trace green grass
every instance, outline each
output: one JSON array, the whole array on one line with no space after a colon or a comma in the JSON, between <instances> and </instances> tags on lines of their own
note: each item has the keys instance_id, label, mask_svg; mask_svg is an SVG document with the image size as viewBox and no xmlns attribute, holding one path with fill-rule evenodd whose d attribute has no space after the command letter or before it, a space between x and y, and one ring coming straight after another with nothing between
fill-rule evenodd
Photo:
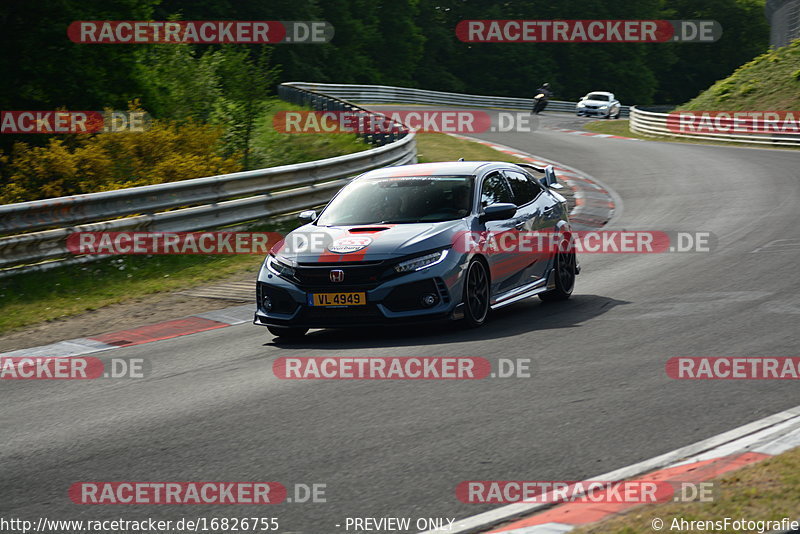
<instances>
[{"instance_id":1,"label":"green grass","mask_svg":"<svg viewBox=\"0 0 800 534\"><path fill-rule=\"evenodd\" d=\"M523 160L495 150L482 144L467 140L458 139L448 135L439 133L423 133L417 135L417 146L419 163L443 161L453 161L462 157L468 161L492 161L523 162Z\"/></svg>"},{"instance_id":2,"label":"green grass","mask_svg":"<svg viewBox=\"0 0 800 534\"><path fill-rule=\"evenodd\" d=\"M790 45L770 51L741 66L729 77L719 81L689 102L677 108L678 110L699 111L723 110L730 111L800 111L800 40L796 40ZM651 140L697 144L707 144L727 146L743 146L765 148L779 148L796 150L796 147L759 144L737 143L664 136L647 136L629 131L629 120L599 121L588 123L583 129L594 132Z\"/></svg>"},{"instance_id":3,"label":"green grass","mask_svg":"<svg viewBox=\"0 0 800 534\"><path fill-rule=\"evenodd\" d=\"M273 126L273 119L278 111L308 111L308 109L275 99L268 111L258 120L252 143L252 157L249 167L254 168L261 168L300 163L358 152L372 147L360 139L355 134L343 133L309 133L299 134L278 132Z\"/></svg>"},{"instance_id":4,"label":"green grass","mask_svg":"<svg viewBox=\"0 0 800 534\"><path fill-rule=\"evenodd\" d=\"M251 272L254 278L263 260L262 255L130 255L100 260L86 264L57 267L47 271L25 273L0 279L0 335L25 326L75 315L144 296L184 289ZM258 230L286 233L297 226L294 222L260 227Z\"/></svg>"},{"instance_id":5,"label":"green grass","mask_svg":"<svg viewBox=\"0 0 800 534\"><path fill-rule=\"evenodd\" d=\"M649 136L630 131L628 119L605 121L593 121L585 124L582 129L593 132L647 140L678 142L694 144L704 144L735 145L740 146L743 144L737 143L708 141L704 140L693 140L688 138L684 138L661 136Z\"/></svg>"},{"instance_id":6,"label":"green grass","mask_svg":"<svg viewBox=\"0 0 800 534\"><path fill-rule=\"evenodd\" d=\"M725 475L715 480L715 497L713 502L667 503L636 507L628 513L602 522L575 530L573 534L631 534L655 531L651 527L651 522L656 516L664 521L663 532L668 532L673 518L692 520L717 520L725 518L755 520L779 520L787 516L790 520L797 519L799 514L797 504L800 500L800 447ZM740 532L731 530L714 530L714 532Z\"/></svg>"},{"instance_id":7,"label":"green grass","mask_svg":"<svg viewBox=\"0 0 800 534\"><path fill-rule=\"evenodd\" d=\"M673 142L704 145L714 145L758 148L798 150L800 147L785 146L753 143L740 143L687 138L663 136L646 136L629 130L629 120L625 119L620 120L606 121L595 121L587 123L584 127L585 130L599 133L616 135L652 141Z\"/></svg>"},{"instance_id":8,"label":"green grass","mask_svg":"<svg viewBox=\"0 0 800 534\"><path fill-rule=\"evenodd\" d=\"M59 267L49 271L18 275L0 280L0 334L25 326L79 314L113 304L124 302L138 297L190 287L246 271L257 272L262 258L255 256L174 256L123 256L118 258L102 260L88 264Z\"/></svg>"},{"instance_id":9,"label":"green grass","mask_svg":"<svg viewBox=\"0 0 800 534\"><path fill-rule=\"evenodd\" d=\"M618 120L603 120L593 121L585 124L583 128L585 130L599 133L629 137L648 139L651 139L632 132L629 129L629 120L625 119Z\"/></svg>"},{"instance_id":10,"label":"green grass","mask_svg":"<svg viewBox=\"0 0 800 534\"><path fill-rule=\"evenodd\" d=\"M795 111L800 110L800 40L795 40L792 44L766 53L741 66L729 77L718 81L698 96L677 109L694 111L713 110L743 111L748 110Z\"/></svg>"}]
</instances>

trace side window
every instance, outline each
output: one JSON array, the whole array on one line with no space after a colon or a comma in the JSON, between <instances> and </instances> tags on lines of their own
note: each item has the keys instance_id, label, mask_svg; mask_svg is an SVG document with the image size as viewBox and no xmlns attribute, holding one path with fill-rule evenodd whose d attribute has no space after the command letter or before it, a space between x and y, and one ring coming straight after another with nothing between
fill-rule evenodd
<instances>
[{"instance_id":1,"label":"side window","mask_svg":"<svg viewBox=\"0 0 800 534\"><path fill-rule=\"evenodd\" d=\"M534 200L541 191L540 185L527 175L518 171L505 170L504 173L513 192L514 198L514 203L518 206L524 205Z\"/></svg>"},{"instance_id":2,"label":"side window","mask_svg":"<svg viewBox=\"0 0 800 534\"><path fill-rule=\"evenodd\" d=\"M499 173L493 173L483 180L481 192L481 206L485 207L492 204L499 203L513 203L512 195L503 176Z\"/></svg>"}]
</instances>

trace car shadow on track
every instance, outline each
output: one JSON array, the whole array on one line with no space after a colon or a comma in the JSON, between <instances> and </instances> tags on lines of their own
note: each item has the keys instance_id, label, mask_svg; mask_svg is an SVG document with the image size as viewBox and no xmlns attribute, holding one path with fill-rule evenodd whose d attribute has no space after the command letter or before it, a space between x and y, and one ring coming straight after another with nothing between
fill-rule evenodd
<instances>
[{"instance_id":1,"label":"car shadow on track","mask_svg":"<svg viewBox=\"0 0 800 534\"><path fill-rule=\"evenodd\" d=\"M427 324L316 330L297 340L275 338L263 345L289 349L347 349L447 344L499 339L536 331L543 331L567 328L579 328L581 324L629 302L600 295L575 295L567 301L552 303L543 303L536 299L528 299L492 313L491 319L482 328L470 329L462 327L459 321L447 321Z\"/></svg>"}]
</instances>

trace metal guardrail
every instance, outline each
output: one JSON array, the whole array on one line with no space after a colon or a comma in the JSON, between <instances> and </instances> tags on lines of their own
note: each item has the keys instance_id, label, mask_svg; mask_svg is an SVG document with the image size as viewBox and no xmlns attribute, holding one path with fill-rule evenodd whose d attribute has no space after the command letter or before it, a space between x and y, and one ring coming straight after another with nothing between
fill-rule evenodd
<instances>
[{"instance_id":1,"label":"metal guardrail","mask_svg":"<svg viewBox=\"0 0 800 534\"><path fill-rule=\"evenodd\" d=\"M374 85L333 84L298 82L288 82L282 85L316 91L346 99L350 101L365 104L385 103L390 104L419 104L476 107L492 107L514 109L531 110L533 102L531 98L521 98L464 94L399 87ZM547 107L547 111L575 112L576 102L549 100ZM629 106L620 106L620 116L628 116Z\"/></svg>"},{"instance_id":2,"label":"metal guardrail","mask_svg":"<svg viewBox=\"0 0 800 534\"><path fill-rule=\"evenodd\" d=\"M362 136L377 147L361 152L311 162L154 185L5 205L0 206L0 233L28 232L0 238L0 277L30 270L39 270L77 261L88 261L99 257L80 259L69 255L66 244L67 237L73 232L134 231L180 232L213 229L286 214L323 205L354 176L372 169L416 162L416 141L414 133L397 132ZM281 87L280 96L293 102L310 105L316 109L370 112L344 100L295 87Z\"/></svg>"},{"instance_id":3,"label":"metal guardrail","mask_svg":"<svg viewBox=\"0 0 800 534\"><path fill-rule=\"evenodd\" d=\"M787 146L800 147L800 135L794 134L768 133L739 133L713 132L681 133L679 128L675 128L679 123L678 118L672 114L644 110L636 106L632 106L630 116L630 130L636 133L653 136L664 136L691 139L719 141L776 146ZM765 129L769 122L761 120L749 120L747 121L739 121L739 126L755 129ZM726 128L735 129L736 124L733 119L722 119L721 124Z\"/></svg>"},{"instance_id":4,"label":"metal guardrail","mask_svg":"<svg viewBox=\"0 0 800 534\"><path fill-rule=\"evenodd\" d=\"M70 257L66 245L67 237L73 232L132 231L184 232L219 228L292 213L324 204L354 176L372 169L416 162L416 135L399 124L398 131L360 135L377 148L357 153L312 162L155 185L0 206L0 234L18 234L0 238L0 277L29 270L39 270L66 263L89 261L100 257ZM309 106L318 111L353 111L373 113L353 103L396 103L504 108L529 110L532 105L532 99L462 94L386 86L290 82L279 86L279 97L294 103ZM631 131L647 135L785 146L800 146L800 137L783 134L746 134L724 133L682 134L668 129L669 113L622 106L621 115L630 114ZM550 101L548 109L574 112L575 102Z\"/></svg>"}]
</instances>

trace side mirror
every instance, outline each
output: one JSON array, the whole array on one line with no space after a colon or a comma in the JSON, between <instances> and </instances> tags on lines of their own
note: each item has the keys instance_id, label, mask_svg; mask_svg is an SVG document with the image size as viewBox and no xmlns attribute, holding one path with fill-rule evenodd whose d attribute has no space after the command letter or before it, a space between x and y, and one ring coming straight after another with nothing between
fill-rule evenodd
<instances>
[{"instance_id":1,"label":"side mirror","mask_svg":"<svg viewBox=\"0 0 800 534\"><path fill-rule=\"evenodd\" d=\"M588 97L584 96L580 98L580 101L583 101L587 99L587 98Z\"/></svg>"},{"instance_id":2,"label":"side mirror","mask_svg":"<svg viewBox=\"0 0 800 534\"><path fill-rule=\"evenodd\" d=\"M500 220L507 220L513 218L517 211L517 205L510 203L497 203L485 207L483 213L480 217L481 222Z\"/></svg>"},{"instance_id":3,"label":"side mirror","mask_svg":"<svg viewBox=\"0 0 800 534\"><path fill-rule=\"evenodd\" d=\"M312 222L317 218L317 214L315 210L307 210L299 213L298 218L302 223L308 223Z\"/></svg>"},{"instance_id":4,"label":"side mirror","mask_svg":"<svg viewBox=\"0 0 800 534\"><path fill-rule=\"evenodd\" d=\"M545 177L540 180L540 183L545 187L558 190L559 189L563 189L563 185L559 184L556 177L554 169L552 165L549 165L544 168Z\"/></svg>"}]
</instances>

